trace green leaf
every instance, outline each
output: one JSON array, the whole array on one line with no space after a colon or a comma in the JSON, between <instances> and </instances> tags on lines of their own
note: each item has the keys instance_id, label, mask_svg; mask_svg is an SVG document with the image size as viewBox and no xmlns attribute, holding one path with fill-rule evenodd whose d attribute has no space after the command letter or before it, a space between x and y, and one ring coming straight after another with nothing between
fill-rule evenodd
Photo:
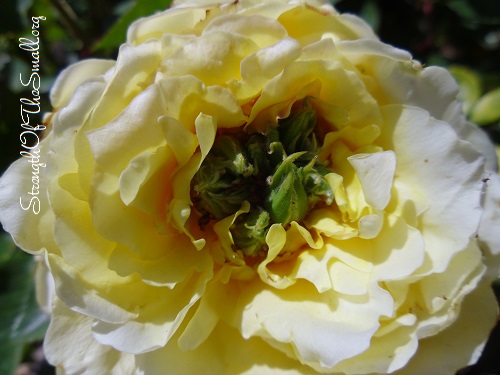
<instances>
[{"instance_id":1,"label":"green leaf","mask_svg":"<svg viewBox=\"0 0 500 375\"><path fill-rule=\"evenodd\" d=\"M38 306L36 300L34 283L35 261L34 257L16 248L8 236L4 234L0 238L0 359L0 374L13 374L15 369L20 360L26 344L43 339L45 333L48 326L49 318Z\"/></svg>"},{"instance_id":2,"label":"green leaf","mask_svg":"<svg viewBox=\"0 0 500 375\"><path fill-rule=\"evenodd\" d=\"M446 5L455 12L461 17L467 19L474 20L474 19L478 18L478 16L475 11L474 9L469 2L470 1L464 0L450 0L446 2Z\"/></svg>"},{"instance_id":3,"label":"green leaf","mask_svg":"<svg viewBox=\"0 0 500 375\"><path fill-rule=\"evenodd\" d=\"M0 269L11 259L13 255L16 250L16 247L11 238L9 234L3 233L0 237Z\"/></svg>"},{"instance_id":4,"label":"green leaf","mask_svg":"<svg viewBox=\"0 0 500 375\"><path fill-rule=\"evenodd\" d=\"M101 50L111 50L115 49L125 42L127 29L132 22L142 17L148 16L158 11L166 10L171 4L172 0L137 0L133 7L128 10L111 28L109 32L93 47L94 51Z\"/></svg>"},{"instance_id":5,"label":"green leaf","mask_svg":"<svg viewBox=\"0 0 500 375\"><path fill-rule=\"evenodd\" d=\"M498 88L492 91L491 91L484 95L478 100L471 113L470 119L477 124L481 125L490 124L496 121L500 120L500 88Z\"/></svg>"},{"instance_id":6,"label":"green leaf","mask_svg":"<svg viewBox=\"0 0 500 375\"><path fill-rule=\"evenodd\" d=\"M15 343L11 342L8 342L0 344L0 358L3 358L0 362L0 374L10 375L15 373L15 370L22 358L23 350L23 344Z\"/></svg>"},{"instance_id":7,"label":"green leaf","mask_svg":"<svg viewBox=\"0 0 500 375\"><path fill-rule=\"evenodd\" d=\"M466 67L462 66L455 65L450 67L449 70L456 80L460 88L459 98L462 102L465 115L469 115L473 107L476 102L480 97L482 92L482 87L480 78L478 73L473 70Z\"/></svg>"},{"instance_id":8,"label":"green leaf","mask_svg":"<svg viewBox=\"0 0 500 375\"><path fill-rule=\"evenodd\" d=\"M379 28L381 17L381 13L379 7L375 1L371 0L364 1L364 3L360 12L360 15L376 32Z\"/></svg>"},{"instance_id":9,"label":"green leaf","mask_svg":"<svg viewBox=\"0 0 500 375\"><path fill-rule=\"evenodd\" d=\"M449 0L444 3L461 18L462 18L464 23L469 27L474 27L480 24L495 24L499 22L500 18L500 2L489 0Z\"/></svg>"},{"instance_id":10,"label":"green leaf","mask_svg":"<svg viewBox=\"0 0 500 375\"><path fill-rule=\"evenodd\" d=\"M23 29L27 23L25 18L22 17L19 13L19 5L14 1L4 1L1 6L2 6L0 13L0 34L8 33L10 32L17 33L23 30Z\"/></svg>"}]
</instances>

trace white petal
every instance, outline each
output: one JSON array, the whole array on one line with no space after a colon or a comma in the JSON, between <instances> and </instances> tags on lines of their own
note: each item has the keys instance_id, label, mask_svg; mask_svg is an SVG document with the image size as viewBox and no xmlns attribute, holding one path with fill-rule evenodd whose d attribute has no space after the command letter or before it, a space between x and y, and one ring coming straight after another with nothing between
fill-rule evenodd
<instances>
[{"instance_id":1,"label":"white petal","mask_svg":"<svg viewBox=\"0 0 500 375\"><path fill-rule=\"evenodd\" d=\"M359 219L359 237L365 239L371 239L376 237L380 232L382 228L383 224L383 216L380 214L374 214L370 215L366 215Z\"/></svg>"},{"instance_id":2,"label":"white petal","mask_svg":"<svg viewBox=\"0 0 500 375\"><path fill-rule=\"evenodd\" d=\"M353 166L361 183L366 202L378 211L383 210L387 205L391 196L391 190L396 164L396 158L394 152L390 151L384 151L371 154L360 154L354 155L348 158L349 163Z\"/></svg>"},{"instance_id":3,"label":"white petal","mask_svg":"<svg viewBox=\"0 0 500 375\"><path fill-rule=\"evenodd\" d=\"M385 119L385 127L380 140L386 148L394 150L397 160L395 179L402 183L415 192L414 200L424 199L417 205L429 207L420 217L420 226L426 245L427 253L431 260L434 273L444 271L453 255L467 246L476 233L482 210L480 204L484 158L474 150L470 143L459 139L456 133L449 124L434 119L424 110L412 107L393 105L382 108Z\"/></svg>"},{"instance_id":4,"label":"white petal","mask_svg":"<svg viewBox=\"0 0 500 375\"><path fill-rule=\"evenodd\" d=\"M483 129L472 123L466 122L463 127L457 130L461 138L471 143L477 151L481 153L485 156L486 160L485 167L487 171L493 172L498 171L498 167L499 163L495 149L495 146L487 134Z\"/></svg>"},{"instance_id":5,"label":"white petal","mask_svg":"<svg viewBox=\"0 0 500 375\"><path fill-rule=\"evenodd\" d=\"M389 215L379 236L371 241L373 248L373 267L372 278L375 280L394 280L403 279L411 275L421 266L424 261L425 253L425 244L421 234L418 230L409 226L403 219L396 216Z\"/></svg>"},{"instance_id":6,"label":"white petal","mask_svg":"<svg viewBox=\"0 0 500 375\"><path fill-rule=\"evenodd\" d=\"M36 299L38 304L45 313L52 314L52 302L55 297L55 286L54 279L52 275L49 270L44 258L38 255L37 260L35 275Z\"/></svg>"},{"instance_id":7,"label":"white petal","mask_svg":"<svg viewBox=\"0 0 500 375\"><path fill-rule=\"evenodd\" d=\"M404 369L395 373L395 375L420 375L424 374L443 375L455 374L457 370L469 364L473 364L479 357L487 337L497 318L498 307L489 282L486 282L476 289L464 300L458 320L447 329L435 336L420 340L417 354Z\"/></svg>"},{"instance_id":8,"label":"white petal","mask_svg":"<svg viewBox=\"0 0 500 375\"><path fill-rule=\"evenodd\" d=\"M486 259L485 262L488 267L488 276L493 279L500 277L500 237L499 233L500 223L500 176L496 174L488 175L489 180L485 183L486 187L486 194L484 200L484 212L482 216L478 233L482 251Z\"/></svg>"},{"instance_id":9,"label":"white petal","mask_svg":"<svg viewBox=\"0 0 500 375\"><path fill-rule=\"evenodd\" d=\"M18 246L27 251L34 253L40 253L43 247L47 245L43 240L45 236L44 232L50 232L50 228L45 227L44 217L50 220L51 214L46 191L46 177L45 168L40 168L39 179L39 189L35 189L31 179L33 171L32 164L29 160L36 160L22 157L11 165L3 175L0 180L0 220L5 231L9 232ZM43 162L41 155L38 162Z\"/></svg>"}]
</instances>

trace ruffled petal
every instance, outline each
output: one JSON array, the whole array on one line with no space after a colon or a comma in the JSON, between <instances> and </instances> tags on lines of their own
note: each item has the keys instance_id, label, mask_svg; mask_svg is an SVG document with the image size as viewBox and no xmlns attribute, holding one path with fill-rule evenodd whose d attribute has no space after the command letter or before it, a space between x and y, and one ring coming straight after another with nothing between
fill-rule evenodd
<instances>
[{"instance_id":1,"label":"ruffled petal","mask_svg":"<svg viewBox=\"0 0 500 375\"><path fill-rule=\"evenodd\" d=\"M101 75L116 65L115 60L89 59L71 65L60 73L53 86L50 93L50 97L51 103L56 110L65 107L69 102L73 94L78 87L87 80Z\"/></svg>"},{"instance_id":2,"label":"ruffled petal","mask_svg":"<svg viewBox=\"0 0 500 375\"><path fill-rule=\"evenodd\" d=\"M433 119L426 111L416 108L393 105L382 108L385 118L385 127L381 140L387 148L394 150L397 160L395 179L403 183L414 192L414 200L428 199L422 203L429 206L421 216L419 228L423 235L434 272L443 272L454 254L465 248L476 233L481 215L480 196L484 159L474 149L470 143L460 140L449 124ZM458 173L450 173L450 171L461 171ZM441 162L447 160L446 164Z\"/></svg>"},{"instance_id":3,"label":"ruffled petal","mask_svg":"<svg viewBox=\"0 0 500 375\"><path fill-rule=\"evenodd\" d=\"M170 33L179 33L178 29L185 30L185 34L188 34L192 32L197 24L204 20L207 16L207 12L203 9L173 9L152 16L145 19L140 19L136 21L128 28L127 35L127 43L134 45L138 45L149 39L155 38L157 39L161 39L162 35Z\"/></svg>"},{"instance_id":4,"label":"ruffled petal","mask_svg":"<svg viewBox=\"0 0 500 375\"><path fill-rule=\"evenodd\" d=\"M380 316L388 316L392 314L392 299L388 293L376 285L372 284L368 286L369 293L361 296L349 296L331 292L317 293L310 284L299 282L286 289L264 289L256 283L247 286L242 293L237 309L241 312L241 330L244 338L259 336L269 342L271 346L279 348L292 356L297 356L301 362L306 363L320 372L323 367L330 368L342 360L360 354L369 347L372 335L378 329Z\"/></svg>"},{"instance_id":5,"label":"ruffled petal","mask_svg":"<svg viewBox=\"0 0 500 375\"><path fill-rule=\"evenodd\" d=\"M43 240L50 235L50 231L46 224L53 221L53 215L48 206L45 180L45 167L38 167L38 184L33 186L32 173L37 172L33 169L34 163L40 164L44 161L40 148L39 147L40 156L19 159L11 165L3 175L0 181L0 220L5 231L9 232L18 246L33 253L41 253L43 248L48 244ZM29 233L26 233L26 228L30 228Z\"/></svg>"},{"instance_id":6,"label":"ruffled petal","mask_svg":"<svg viewBox=\"0 0 500 375\"><path fill-rule=\"evenodd\" d=\"M317 373L307 366L299 364L278 350L271 347L262 339L255 337L243 339L238 331L223 323L219 323L205 342L193 350L180 350L176 343L175 337L162 349L136 356L137 374L146 375L164 375L165 369L178 375L204 374L211 375L312 375Z\"/></svg>"},{"instance_id":7,"label":"ruffled petal","mask_svg":"<svg viewBox=\"0 0 500 375\"><path fill-rule=\"evenodd\" d=\"M366 202L376 210L381 211L386 207L389 202L396 164L396 158L394 152L390 151L385 151L380 153L370 154L359 154L349 157L348 160L355 170L358 177L361 183Z\"/></svg>"},{"instance_id":8,"label":"ruffled petal","mask_svg":"<svg viewBox=\"0 0 500 375\"><path fill-rule=\"evenodd\" d=\"M213 272L211 265L207 264L202 272L192 274L189 278L172 289L166 288L150 292L151 298L146 305L140 307L140 311L136 318L121 324L115 324L101 320L94 323L92 329L95 338L101 343L115 348L120 351L137 354L150 351L164 347L180 326L191 308L200 298L204 293L207 282L212 278Z\"/></svg>"},{"instance_id":9,"label":"ruffled petal","mask_svg":"<svg viewBox=\"0 0 500 375\"><path fill-rule=\"evenodd\" d=\"M479 357L487 337L497 317L498 308L491 288L490 283L483 283L466 298L462 305L460 314L457 321L444 331L439 334L420 341L417 353L405 368L395 373L399 375L419 375L424 374L449 375L469 364L474 364Z\"/></svg>"},{"instance_id":10,"label":"ruffled petal","mask_svg":"<svg viewBox=\"0 0 500 375\"><path fill-rule=\"evenodd\" d=\"M496 174L488 174L487 180L485 184L486 191L484 199L484 212L480 224L478 234L481 248L488 264L488 277L492 279L500 278L500 237L498 234L498 228L500 228L500 176Z\"/></svg>"},{"instance_id":11,"label":"ruffled petal","mask_svg":"<svg viewBox=\"0 0 500 375\"><path fill-rule=\"evenodd\" d=\"M122 375L132 375L136 373L134 356L130 354L116 351L110 347L99 344L92 336L92 319L66 308L60 300L55 299L52 319L44 341L44 351L48 360L57 367L58 373L72 375L70 374L92 375L99 374Z\"/></svg>"}]
</instances>

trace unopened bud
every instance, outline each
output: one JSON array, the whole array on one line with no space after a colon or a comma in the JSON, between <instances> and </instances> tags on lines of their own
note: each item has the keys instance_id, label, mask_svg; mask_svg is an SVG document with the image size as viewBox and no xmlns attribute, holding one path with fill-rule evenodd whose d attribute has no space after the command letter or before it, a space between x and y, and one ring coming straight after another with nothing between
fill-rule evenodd
<instances>
[{"instance_id":1,"label":"unopened bud","mask_svg":"<svg viewBox=\"0 0 500 375\"><path fill-rule=\"evenodd\" d=\"M265 202L265 206L268 211L273 222L280 223L284 226L288 225L292 221L298 221L304 218L307 212L307 197L298 168L293 161L305 153L302 152L289 155L278 168L270 180L267 197Z\"/></svg>"},{"instance_id":2,"label":"unopened bud","mask_svg":"<svg viewBox=\"0 0 500 375\"><path fill-rule=\"evenodd\" d=\"M246 215L242 221L235 224L231 227L231 232L235 246L246 255L251 256L255 256L266 247L266 243L265 239L270 223L270 217L268 212L260 208Z\"/></svg>"}]
</instances>

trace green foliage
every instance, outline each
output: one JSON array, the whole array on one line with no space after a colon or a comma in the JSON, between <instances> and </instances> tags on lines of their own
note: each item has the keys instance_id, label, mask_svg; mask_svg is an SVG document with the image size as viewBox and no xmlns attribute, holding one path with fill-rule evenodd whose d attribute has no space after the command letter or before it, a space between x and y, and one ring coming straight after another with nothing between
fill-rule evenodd
<instances>
[{"instance_id":1,"label":"green foliage","mask_svg":"<svg viewBox=\"0 0 500 375\"><path fill-rule=\"evenodd\" d=\"M467 67L455 65L448 68L456 80L460 87L460 99L462 100L464 113L467 115L469 115L476 102L480 98L482 91L482 87L481 80L479 74L475 71Z\"/></svg>"},{"instance_id":2,"label":"green foliage","mask_svg":"<svg viewBox=\"0 0 500 375\"><path fill-rule=\"evenodd\" d=\"M481 24L498 24L500 21L500 2L495 0L447 0L446 5L461 17L469 27L476 27Z\"/></svg>"},{"instance_id":3,"label":"green foliage","mask_svg":"<svg viewBox=\"0 0 500 375\"><path fill-rule=\"evenodd\" d=\"M360 16L376 31L378 30L380 25L381 19L381 11L379 6L376 1L372 0L366 0L363 5L360 11Z\"/></svg>"},{"instance_id":4,"label":"green foliage","mask_svg":"<svg viewBox=\"0 0 500 375\"><path fill-rule=\"evenodd\" d=\"M0 238L0 359L0 374L13 374L17 365L20 361L28 345L35 341L42 340L48 325L49 317L39 309L36 302L34 286L34 274L35 264L34 257L17 249L8 235L4 234Z\"/></svg>"},{"instance_id":5,"label":"green foliage","mask_svg":"<svg viewBox=\"0 0 500 375\"><path fill-rule=\"evenodd\" d=\"M487 93L480 98L475 105L471 113L470 117L472 121L480 125L489 124L500 120L500 87Z\"/></svg>"}]
</instances>

